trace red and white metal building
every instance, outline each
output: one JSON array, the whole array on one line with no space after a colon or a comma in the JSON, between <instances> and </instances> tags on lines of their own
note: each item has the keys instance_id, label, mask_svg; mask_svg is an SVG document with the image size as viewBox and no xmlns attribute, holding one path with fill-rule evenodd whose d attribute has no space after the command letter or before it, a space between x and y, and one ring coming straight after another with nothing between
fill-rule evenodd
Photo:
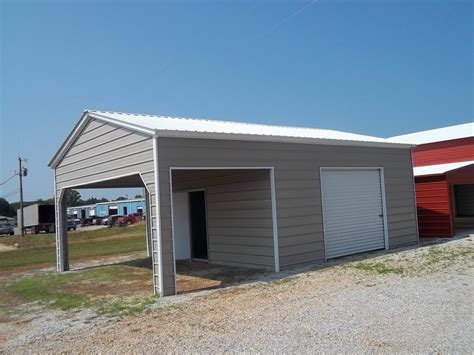
<instances>
[{"instance_id":1,"label":"red and white metal building","mask_svg":"<svg viewBox=\"0 0 474 355\"><path fill-rule=\"evenodd\" d=\"M425 131L393 137L390 140L418 145L413 150L413 162L416 192L419 232L419 236L448 237L454 236L457 229L474 228L474 123L467 123L459 125Z\"/></svg>"}]
</instances>

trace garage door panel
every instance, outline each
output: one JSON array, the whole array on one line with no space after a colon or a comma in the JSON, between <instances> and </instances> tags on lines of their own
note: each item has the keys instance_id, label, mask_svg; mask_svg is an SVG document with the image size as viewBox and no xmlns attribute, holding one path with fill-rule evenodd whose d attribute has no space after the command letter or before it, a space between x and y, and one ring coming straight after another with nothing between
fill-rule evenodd
<instances>
[{"instance_id":1,"label":"garage door panel","mask_svg":"<svg viewBox=\"0 0 474 355\"><path fill-rule=\"evenodd\" d=\"M321 169L321 182L326 258L332 258L362 252L385 248L385 241L381 177L379 169L362 169L358 170L342 169Z\"/></svg>"}]
</instances>

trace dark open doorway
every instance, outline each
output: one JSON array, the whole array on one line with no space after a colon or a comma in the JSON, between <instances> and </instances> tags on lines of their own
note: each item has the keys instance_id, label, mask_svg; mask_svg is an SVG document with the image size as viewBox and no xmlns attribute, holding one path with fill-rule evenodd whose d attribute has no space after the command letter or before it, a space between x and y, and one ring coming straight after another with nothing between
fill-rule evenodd
<instances>
[{"instance_id":1,"label":"dark open doorway","mask_svg":"<svg viewBox=\"0 0 474 355\"><path fill-rule=\"evenodd\" d=\"M205 192L200 190L201 191L193 191L189 192L190 227L192 259L203 260L208 260L207 226L206 215Z\"/></svg>"}]
</instances>

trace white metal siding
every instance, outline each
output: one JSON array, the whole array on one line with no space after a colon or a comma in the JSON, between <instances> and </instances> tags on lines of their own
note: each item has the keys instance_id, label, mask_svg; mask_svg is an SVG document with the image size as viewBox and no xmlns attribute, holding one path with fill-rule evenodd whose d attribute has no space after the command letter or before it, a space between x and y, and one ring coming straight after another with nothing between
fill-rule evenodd
<instances>
[{"instance_id":1,"label":"white metal siding","mask_svg":"<svg viewBox=\"0 0 474 355\"><path fill-rule=\"evenodd\" d=\"M367 170L323 169L321 173L322 195L326 258L331 258L378 249L383 249L385 245L382 192L380 170Z\"/></svg>"}]
</instances>

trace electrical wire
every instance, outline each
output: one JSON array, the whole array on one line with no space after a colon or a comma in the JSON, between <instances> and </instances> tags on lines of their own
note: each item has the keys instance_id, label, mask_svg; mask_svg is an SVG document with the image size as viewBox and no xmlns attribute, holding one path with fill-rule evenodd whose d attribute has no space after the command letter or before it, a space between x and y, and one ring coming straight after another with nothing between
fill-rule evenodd
<instances>
[{"instance_id":1,"label":"electrical wire","mask_svg":"<svg viewBox=\"0 0 474 355\"><path fill-rule=\"evenodd\" d=\"M1 183L0 182L0 186L3 185L12 179L17 175L15 172L14 174Z\"/></svg>"},{"instance_id":2,"label":"electrical wire","mask_svg":"<svg viewBox=\"0 0 474 355\"><path fill-rule=\"evenodd\" d=\"M10 197L18 193L19 193L20 189L15 189L17 190L13 190L0 197L1 198L6 199L4 198Z\"/></svg>"}]
</instances>

